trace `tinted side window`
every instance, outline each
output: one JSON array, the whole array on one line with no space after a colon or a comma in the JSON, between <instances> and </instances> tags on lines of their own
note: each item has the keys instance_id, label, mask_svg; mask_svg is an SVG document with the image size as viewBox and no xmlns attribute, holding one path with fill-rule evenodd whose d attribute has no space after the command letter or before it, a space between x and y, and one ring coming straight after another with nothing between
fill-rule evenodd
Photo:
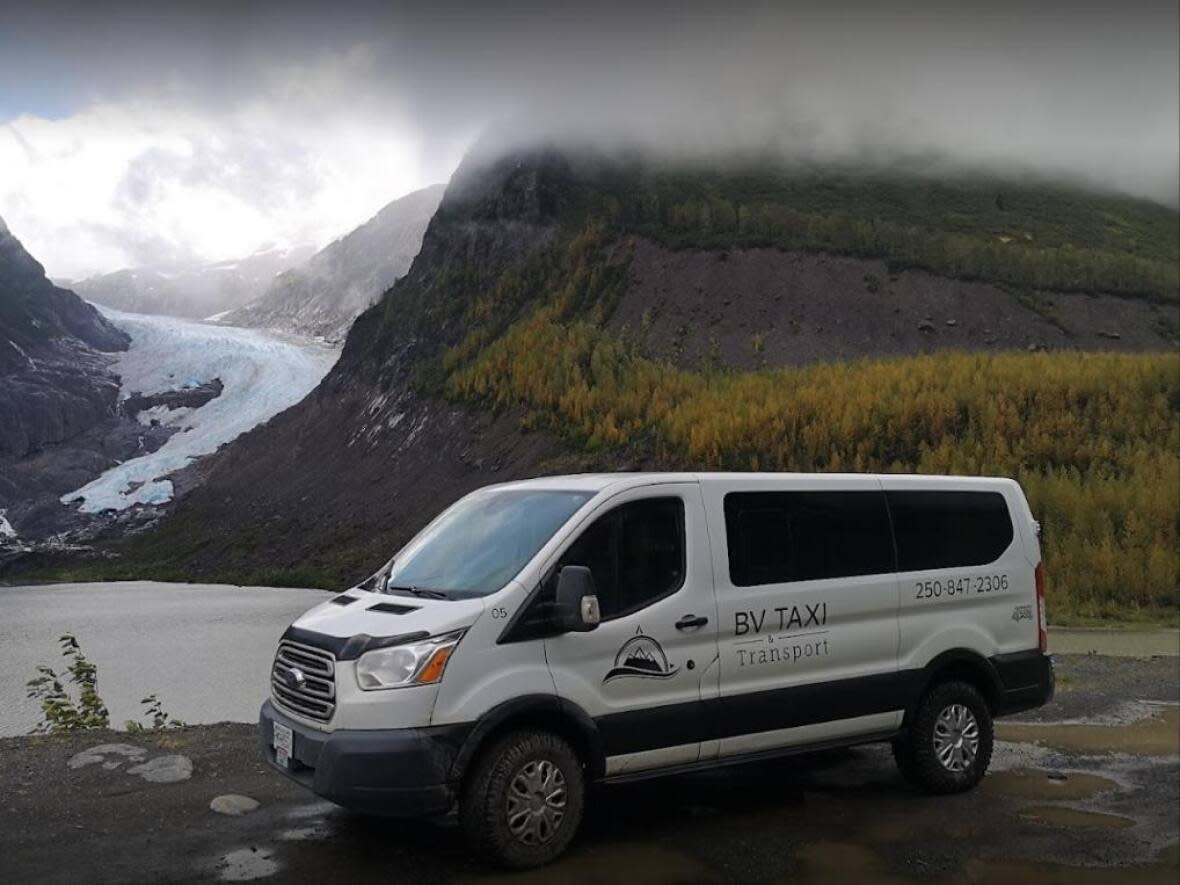
<instances>
[{"instance_id":1,"label":"tinted side window","mask_svg":"<svg viewBox=\"0 0 1180 885\"><path fill-rule=\"evenodd\" d=\"M884 496L879 492L849 492L747 492L726 494L724 504L731 583L739 586L891 573L896 569Z\"/></svg>"},{"instance_id":2,"label":"tinted side window","mask_svg":"<svg viewBox=\"0 0 1180 885\"><path fill-rule=\"evenodd\" d=\"M679 589L686 577L683 502L677 498L658 498L632 502L621 506L596 520L569 548L558 564L558 571L564 565L583 565L589 567L595 580L602 618L607 619L627 614Z\"/></svg>"},{"instance_id":3,"label":"tinted side window","mask_svg":"<svg viewBox=\"0 0 1180 885\"><path fill-rule=\"evenodd\" d=\"M921 491L886 491L886 497L889 505L898 552L899 571L908 571L981 565L993 562L1007 549L1013 539L1013 528L1006 501L999 492Z\"/></svg>"}]
</instances>

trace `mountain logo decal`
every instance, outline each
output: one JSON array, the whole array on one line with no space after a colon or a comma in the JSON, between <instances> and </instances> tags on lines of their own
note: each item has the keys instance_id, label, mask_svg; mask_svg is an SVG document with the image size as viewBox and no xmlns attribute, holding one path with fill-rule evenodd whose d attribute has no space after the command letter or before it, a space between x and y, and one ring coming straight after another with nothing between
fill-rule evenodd
<instances>
[{"instance_id":1,"label":"mountain logo decal","mask_svg":"<svg viewBox=\"0 0 1180 885\"><path fill-rule=\"evenodd\" d=\"M680 667L671 667L661 646L655 639L643 633L641 626L637 632L624 643L615 656L614 665L604 678L604 683L623 677L668 678L679 672Z\"/></svg>"}]
</instances>

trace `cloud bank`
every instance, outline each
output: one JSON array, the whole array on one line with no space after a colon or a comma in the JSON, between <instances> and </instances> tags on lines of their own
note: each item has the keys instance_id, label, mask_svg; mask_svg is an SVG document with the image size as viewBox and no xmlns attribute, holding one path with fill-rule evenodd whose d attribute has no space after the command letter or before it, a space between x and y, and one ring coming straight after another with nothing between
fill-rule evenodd
<instances>
[{"instance_id":1,"label":"cloud bank","mask_svg":"<svg viewBox=\"0 0 1180 885\"><path fill-rule=\"evenodd\" d=\"M1180 23L1175 2L938 3L616 4L469 3L440 0L430 4L346 4L332 8L300 4L40 5L0 27L0 78L12 88L0 102L0 214L54 275L69 277L126 266L230 258L270 245L321 244L363 222L390 199L448 175L468 145L491 126L510 141L559 138L647 148L682 157L710 159L754 152L809 160L863 163L926 162L945 167L983 167L1064 176L1174 205L1180 200Z\"/></svg>"},{"instance_id":2,"label":"cloud bank","mask_svg":"<svg viewBox=\"0 0 1180 885\"><path fill-rule=\"evenodd\" d=\"M424 176L417 135L408 123L382 115L355 113L345 100L344 78L361 77L373 61L362 51L321 60L322 73L312 79L274 68L266 85L218 106L185 99L185 90L151 90L121 98L104 99L56 120L25 113L0 125L0 215L54 276L74 278L127 266L170 266L239 257L269 246L320 245L358 225L392 199L418 186ZM315 91L325 75L343 80L324 94Z\"/></svg>"}]
</instances>

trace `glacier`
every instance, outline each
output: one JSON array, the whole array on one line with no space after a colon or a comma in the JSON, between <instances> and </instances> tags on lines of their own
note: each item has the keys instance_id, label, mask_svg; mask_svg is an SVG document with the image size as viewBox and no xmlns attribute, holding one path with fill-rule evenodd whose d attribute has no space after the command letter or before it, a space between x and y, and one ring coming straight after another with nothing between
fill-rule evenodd
<instances>
[{"instance_id":1,"label":"glacier","mask_svg":"<svg viewBox=\"0 0 1180 885\"><path fill-rule=\"evenodd\" d=\"M178 430L157 451L121 462L81 488L61 496L62 504L78 503L81 512L96 513L108 510L124 510L135 505L166 503L173 496L173 485L166 477L303 399L324 377L339 356L339 350L320 343L280 337L272 333L165 316L128 313L95 305L108 319L131 336L130 349L117 357L112 368L120 377L122 400L137 392L148 395L199 384L221 378L223 393L199 408L153 409L150 417Z\"/></svg>"}]
</instances>

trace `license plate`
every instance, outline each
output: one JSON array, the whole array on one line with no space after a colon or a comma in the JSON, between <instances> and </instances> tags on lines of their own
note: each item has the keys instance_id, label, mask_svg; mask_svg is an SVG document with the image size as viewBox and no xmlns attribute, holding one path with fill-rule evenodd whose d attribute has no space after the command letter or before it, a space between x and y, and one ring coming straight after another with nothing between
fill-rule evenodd
<instances>
[{"instance_id":1,"label":"license plate","mask_svg":"<svg viewBox=\"0 0 1180 885\"><path fill-rule=\"evenodd\" d=\"M277 722L273 724L273 744L277 764L285 768L289 767L293 748L293 732L291 728Z\"/></svg>"}]
</instances>

